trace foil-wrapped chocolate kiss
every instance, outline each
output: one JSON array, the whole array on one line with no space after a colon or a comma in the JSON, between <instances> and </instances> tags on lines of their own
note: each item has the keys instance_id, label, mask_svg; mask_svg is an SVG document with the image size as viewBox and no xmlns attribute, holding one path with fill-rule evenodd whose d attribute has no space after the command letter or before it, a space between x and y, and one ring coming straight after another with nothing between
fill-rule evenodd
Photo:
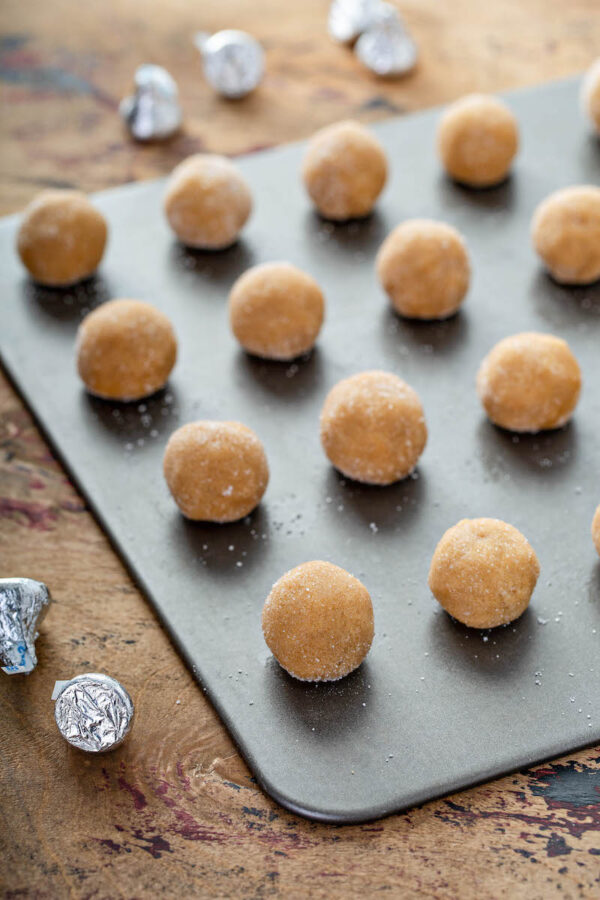
<instances>
[{"instance_id":1,"label":"foil-wrapped chocolate kiss","mask_svg":"<svg viewBox=\"0 0 600 900\"><path fill-rule=\"evenodd\" d=\"M0 667L6 674L28 674L35 668L37 661L35 650L35 641L38 636L38 626L45 614L51 601L51 596L45 584L29 578L0 578Z\"/></svg>"}]
</instances>

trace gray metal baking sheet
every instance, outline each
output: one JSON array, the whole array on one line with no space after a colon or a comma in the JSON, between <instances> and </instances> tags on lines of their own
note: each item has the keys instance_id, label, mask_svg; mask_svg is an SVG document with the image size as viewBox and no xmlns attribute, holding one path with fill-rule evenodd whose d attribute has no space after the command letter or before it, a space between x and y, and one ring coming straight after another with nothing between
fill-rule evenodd
<instances>
[{"instance_id":1,"label":"gray metal baking sheet","mask_svg":"<svg viewBox=\"0 0 600 900\"><path fill-rule=\"evenodd\" d=\"M96 201L110 221L109 249L97 277L73 290L39 289L29 281L14 254L15 217L0 226L1 338L4 365L217 709L263 788L290 810L322 821L351 822L374 818L600 740L600 564L590 539L590 523L600 495L600 286L567 290L545 276L529 246L529 222L534 207L549 191L574 183L600 183L600 145L580 118L575 80L508 95L521 124L522 147L511 179L496 189L470 192L442 176L433 149L438 110L385 122L375 127L389 154L391 178L375 214L365 221L333 226L312 213L298 176L303 145L285 147L239 160L255 196L255 212L238 245L222 253L189 252L175 242L162 217L163 181L126 186L97 195ZM318 686L294 681L273 662L262 639L259 612L272 584L287 568L314 558L329 559L361 577L373 596L376 625L374 645L363 667L339 683ZM424 402L430 438L415 477L388 488L364 487L343 479L330 467L319 446L318 415L326 391L343 376L368 368L390 369L415 386ZM487 633L468 631L439 610L426 585L430 557L443 531L462 517L497 516L522 529L540 555L541 575L530 608L516 624ZM161 461L167 437L177 426L197 418L239 419L255 429L266 445L272 477L262 504L248 520L227 527L188 523L180 516L163 483ZM143 404L121 405L89 398L77 378L72 354L77 324L88 309L109 297L137 297L154 303L171 317L180 340L180 358L167 389ZM513 436L488 424L477 401L473 380L480 360L497 339L526 329L556 333L569 341L582 366L585 387L573 422L562 430L535 436ZM374 277L374 255L385 234L402 219L415 216L438 217L457 226L467 237L475 273L464 310L444 323L418 324L393 315ZM264 362L244 355L228 332L226 296L234 279L252 263L288 259L314 275L326 291L328 317L317 348L308 359L290 365Z\"/></svg>"}]
</instances>

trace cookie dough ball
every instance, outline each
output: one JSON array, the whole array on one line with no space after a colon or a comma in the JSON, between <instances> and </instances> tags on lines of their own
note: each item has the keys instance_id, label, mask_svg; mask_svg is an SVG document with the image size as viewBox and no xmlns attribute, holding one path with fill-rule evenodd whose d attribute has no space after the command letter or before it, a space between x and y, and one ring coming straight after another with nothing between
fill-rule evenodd
<instances>
[{"instance_id":1,"label":"cookie dough ball","mask_svg":"<svg viewBox=\"0 0 600 900\"><path fill-rule=\"evenodd\" d=\"M265 263L249 269L234 283L229 300L229 314L232 331L244 349L257 356L275 360L290 360L312 349L322 324L324 315L324 296L319 286L313 278L289 263Z\"/></svg>"},{"instance_id":2,"label":"cookie dough ball","mask_svg":"<svg viewBox=\"0 0 600 900\"><path fill-rule=\"evenodd\" d=\"M494 97L482 94L474 94L463 97L449 106L441 118L437 135L438 153L447 172L453 179L463 184L475 187L488 187L498 184L506 178L518 149L519 137L517 120L506 104Z\"/></svg>"},{"instance_id":3,"label":"cookie dough ball","mask_svg":"<svg viewBox=\"0 0 600 900\"><path fill-rule=\"evenodd\" d=\"M380 143L365 127L354 121L343 121L324 128L316 133L309 142L302 166L302 177L307 191L320 214L327 219L342 221L366 216L371 212L385 184L387 176L387 163L385 153Z\"/></svg>"},{"instance_id":4,"label":"cookie dough ball","mask_svg":"<svg viewBox=\"0 0 600 900\"><path fill-rule=\"evenodd\" d=\"M300 565L283 575L275 584L265 602L262 615L262 627L266 643L280 665L296 678L307 681L335 681L348 674L359 666L369 651L374 633L373 609L370 595L362 583L343 569L328 562L314 561Z\"/></svg>"},{"instance_id":5,"label":"cookie dough ball","mask_svg":"<svg viewBox=\"0 0 600 900\"><path fill-rule=\"evenodd\" d=\"M596 510L592 523L591 531L594 544L597 551L600 556L600 504Z\"/></svg>"},{"instance_id":6,"label":"cookie dough ball","mask_svg":"<svg viewBox=\"0 0 600 900\"><path fill-rule=\"evenodd\" d=\"M72 190L47 190L39 194L26 209L17 235L17 248L20 258L34 280L41 285L59 287L71 285L92 275L102 259L107 239L107 225L103 216L90 202L84 193Z\"/></svg>"},{"instance_id":7,"label":"cookie dough ball","mask_svg":"<svg viewBox=\"0 0 600 900\"><path fill-rule=\"evenodd\" d=\"M394 308L400 315L420 319L443 319L455 313L461 305L469 286L470 268L465 241L456 229L444 223L425 219L413 219L405 222L396 227L383 243L377 255L376 266L378 277Z\"/></svg>"},{"instance_id":8,"label":"cookie dough ball","mask_svg":"<svg viewBox=\"0 0 600 900\"><path fill-rule=\"evenodd\" d=\"M152 305L138 300L117 299L105 303L88 314L79 327L76 347L78 372L89 392L99 397L121 401L131 401L150 396L164 386L176 361L177 343L173 328L168 318Z\"/></svg>"},{"instance_id":9,"label":"cookie dough ball","mask_svg":"<svg viewBox=\"0 0 600 900\"><path fill-rule=\"evenodd\" d=\"M197 421L183 426L174 432L167 443L163 464L164 475L171 494L184 516L189 519L224 523L236 521L248 515L260 502L266 489L269 477L268 463L262 443L254 432L245 425L230 421Z\"/></svg>"},{"instance_id":10,"label":"cookie dough ball","mask_svg":"<svg viewBox=\"0 0 600 900\"><path fill-rule=\"evenodd\" d=\"M223 156L197 154L186 159L173 170L168 183L164 201L164 208L169 224L181 242L190 247L211 250L223 249L234 243L250 214L252 206L251 192L246 182L236 167Z\"/></svg>"},{"instance_id":11,"label":"cookie dough ball","mask_svg":"<svg viewBox=\"0 0 600 900\"><path fill-rule=\"evenodd\" d=\"M527 608L540 572L539 562L535 552L523 534L511 525L497 519L478 518L462 520L445 532L435 550L429 572L429 587L440 604L451 616L463 624L475 628L491 628L508 623L518 618Z\"/></svg>"},{"instance_id":12,"label":"cookie dough ball","mask_svg":"<svg viewBox=\"0 0 600 900\"><path fill-rule=\"evenodd\" d=\"M596 131L600 134L600 58L598 58L589 69L583 80L581 90L581 103L584 113L589 119Z\"/></svg>"},{"instance_id":13,"label":"cookie dough ball","mask_svg":"<svg viewBox=\"0 0 600 900\"><path fill-rule=\"evenodd\" d=\"M485 411L492 422L511 431L535 433L541 430L559 428L569 420L577 403L581 386L581 374L579 366L568 345L564 340L548 334L522 333L501 340L482 361L477 377L477 391Z\"/></svg>"},{"instance_id":14,"label":"cookie dough ball","mask_svg":"<svg viewBox=\"0 0 600 900\"><path fill-rule=\"evenodd\" d=\"M588 185L565 188L550 195L538 207L533 217L531 230L534 248L556 281L565 284L590 284L600 278L600 188Z\"/></svg>"},{"instance_id":15,"label":"cookie dough ball","mask_svg":"<svg viewBox=\"0 0 600 900\"><path fill-rule=\"evenodd\" d=\"M351 479L370 484L386 485L402 479L412 472L426 444L427 434L423 408L416 392L396 375L381 371L368 371L347 378L335 385L326 398L320 417L321 440L325 453L335 468Z\"/></svg>"}]
</instances>

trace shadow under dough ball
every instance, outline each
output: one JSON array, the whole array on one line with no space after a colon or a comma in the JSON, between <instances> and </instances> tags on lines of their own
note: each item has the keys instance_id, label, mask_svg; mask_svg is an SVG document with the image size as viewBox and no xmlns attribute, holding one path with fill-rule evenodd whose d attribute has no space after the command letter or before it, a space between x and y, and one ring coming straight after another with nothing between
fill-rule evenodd
<instances>
[{"instance_id":1,"label":"shadow under dough ball","mask_svg":"<svg viewBox=\"0 0 600 900\"><path fill-rule=\"evenodd\" d=\"M477 392L489 419L495 424L512 431L534 433L543 430L558 428L566 424L575 409L581 389L581 371L566 341L552 335L532 332L518 334L501 340L485 357L477 375Z\"/></svg>"},{"instance_id":2,"label":"shadow under dough ball","mask_svg":"<svg viewBox=\"0 0 600 900\"><path fill-rule=\"evenodd\" d=\"M523 534L511 525L496 519L481 518L462 520L445 532L435 550L429 572L429 586L436 599L451 616L466 626L484 629L506 624L518 618L527 608L539 575L540 567L535 552Z\"/></svg>"},{"instance_id":3,"label":"shadow under dough ball","mask_svg":"<svg viewBox=\"0 0 600 900\"><path fill-rule=\"evenodd\" d=\"M173 171L168 181L164 201L165 214L172 229L183 244L190 247L209 250L224 249L234 243L250 215L252 207L252 198L250 189L236 166L223 156L196 154L182 161Z\"/></svg>"},{"instance_id":4,"label":"shadow under dough ball","mask_svg":"<svg viewBox=\"0 0 600 900\"><path fill-rule=\"evenodd\" d=\"M322 446L331 463L343 474L352 479L365 483L387 485L406 477L413 471L427 441L427 431L423 408L416 392L396 375L381 371L367 371L344 379L334 386L327 396L320 417L320 429Z\"/></svg>"},{"instance_id":5,"label":"shadow under dough ball","mask_svg":"<svg viewBox=\"0 0 600 900\"><path fill-rule=\"evenodd\" d=\"M555 280L564 284L590 284L600 279L600 188L592 185L566 187L551 194L537 207L532 220L531 231L534 248Z\"/></svg>"},{"instance_id":6,"label":"shadow under dough ball","mask_svg":"<svg viewBox=\"0 0 600 900\"><path fill-rule=\"evenodd\" d=\"M446 318L456 312L462 303L468 289L470 277L470 266L465 241L457 230L442 222L423 219L413 219L401 223L386 238L378 252L376 262L377 275L395 310L400 314L407 317L428 320Z\"/></svg>"},{"instance_id":7,"label":"shadow under dough ball","mask_svg":"<svg viewBox=\"0 0 600 900\"><path fill-rule=\"evenodd\" d=\"M98 397L121 401L134 401L152 395L166 384L177 358L177 340L170 320L159 310L142 300L116 299L105 303L88 314L79 325L76 347L78 372L88 391Z\"/></svg>"},{"instance_id":8,"label":"shadow under dough ball","mask_svg":"<svg viewBox=\"0 0 600 900\"><path fill-rule=\"evenodd\" d=\"M17 250L24 265L34 280L42 285L56 287L72 285L92 275L101 261L106 244L108 230L104 216L90 202L84 193L72 190L48 190L40 193L26 208L17 234Z\"/></svg>"},{"instance_id":9,"label":"shadow under dough ball","mask_svg":"<svg viewBox=\"0 0 600 900\"><path fill-rule=\"evenodd\" d=\"M507 176L518 149L519 139L518 124L514 115L505 103L494 97L483 94L470 94L449 105L440 120L437 135L437 147L440 158L448 174L456 181L472 187L490 187L503 181Z\"/></svg>"},{"instance_id":10,"label":"shadow under dough ball","mask_svg":"<svg viewBox=\"0 0 600 900\"><path fill-rule=\"evenodd\" d=\"M372 211L387 179L387 163L384 148L368 129L354 121L343 121L324 128L314 134L308 144L302 164L302 177L307 191L318 211L327 219L338 221L364 217Z\"/></svg>"},{"instance_id":11,"label":"shadow under dough ball","mask_svg":"<svg viewBox=\"0 0 600 900\"><path fill-rule=\"evenodd\" d=\"M186 424L175 431L168 441L163 460L163 471L169 490L183 515L192 520L226 523L236 521L248 515L262 500L269 478L269 470L266 455L261 441L251 429L239 422L206 420Z\"/></svg>"},{"instance_id":12,"label":"shadow under dough ball","mask_svg":"<svg viewBox=\"0 0 600 900\"><path fill-rule=\"evenodd\" d=\"M280 665L296 678L307 681L335 681L348 674L359 666L369 651L374 633L373 607L369 593L362 583L343 569L328 562L312 561L300 565L283 575L274 585L264 604L262 615L262 627L266 643Z\"/></svg>"},{"instance_id":13,"label":"shadow under dough ball","mask_svg":"<svg viewBox=\"0 0 600 900\"><path fill-rule=\"evenodd\" d=\"M312 348L320 330L324 316L324 296L317 282L307 274L289 263L279 262L258 265L245 272L234 284L229 299L229 315L232 331L243 348L250 353L263 358L283 361L294 359Z\"/></svg>"}]
</instances>

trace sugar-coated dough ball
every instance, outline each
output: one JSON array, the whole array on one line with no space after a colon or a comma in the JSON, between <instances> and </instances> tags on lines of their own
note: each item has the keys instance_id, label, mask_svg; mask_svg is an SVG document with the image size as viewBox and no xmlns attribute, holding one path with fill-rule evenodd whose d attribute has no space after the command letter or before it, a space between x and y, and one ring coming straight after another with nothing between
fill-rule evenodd
<instances>
[{"instance_id":1,"label":"sugar-coated dough ball","mask_svg":"<svg viewBox=\"0 0 600 900\"><path fill-rule=\"evenodd\" d=\"M577 403L581 387L581 374L579 366L568 345L564 340L548 334L522 333L501 340L482 361L477 377L477 391L485 411L492 422L511 431L532 433L562 427L570 418Z\"/></svg>"},{"instance_id":2,"label":"sugar-coated dough ball","mask_svg":"<svg viewBox=\"0 0 600 900\"><path fill-rule=\"evenodd\" d=\"M100 397L122 401L137 400L151 395L164 386L175 363L177 354L177 339L168 317L150 304L138 300L116 299L105 303L88 314L81 322L77 337L77 365L79 374L89 392Z\"/></svg>"},{"instance_id":3,"label":"sugar-coated dough ball","mask_svg":"<svg viewBox=\"0 0 600 900\"><path fill-rule=\"evenodd\" d=\"M556 281L566 284L590 284L600 278L600 187L584 185L565 188L550 195L537 207L532 222L532 238L535 249Z\"/></svg>"},{"instance_id":4,"label":"sugar-coated dough ball","mask_svg":"<svg viewBox=\"0 0 600 900\"><path fill-rule=\"evenodd\" d=\"M592 65L587 72L582 82L581 91L581 102L584 112L596 130L600 135L600 57Z\"/></svg>"},{"instance_id":5,"label":"sugar-coated dough ball","mask_svg":"<svg viewBox=\"0 0 600 900\"><path fill-rule=\"evenodd\" d=\"M426 444L427 432L423 408L416 392L407 384L391 372L369 371L346 378L333 387L327 396L320 416L321 442L327 456L336 469L351 479L372 484L387 485L403 478L412 472Z\"/></svg>"},{"instance_id":6,"label":"sugar-coated dough ball","mask_svg":"<svg viewBox=\"0 0 600 900\"><path fill-rule=\"evenodd\" d=\"M173 171L168 182L164 202L164 208L169 224L181 242L190 247L211 250L223 249L234 243L240 231L249 217L252 207L252 199L249 187L237 168L226 158L215 155L198 154L189 157L180 163Z\"/></svg>"},{"instance_id":7,"label":"sugar-coated dough ball","mask_svg":"<svg viewBox=\"0 0 600 900\"><path fill-rule=\"evenodd\" d=\"M370 595L362 583L343 569L328 562L312 561L300 565L283 575L275 584L265 602L262 615L262 628L267 645L281 666L296 678L307 681L332 681L340 679L358 667L369 651L374 633L373 609Z\"/></svg>"},{"instance_id":8,"label":"sugar-coated dough ball","mask_svg":"<svg viewBox=\"0 0 600 900\"><path fill-rule=\"evenodd\" d=\"M505 179L518 149L519 137L517 120L506 104L494 97L482 94L470 94L449 105L440 121L437 136L438 153L448 174L458 182L475 187L488 187L499 183Z\"/></svg>"},{"instance_id":9,"label":"sugar-coated dough ball","mask_svg":"<svg viewBox=\"0 0 600 900\"><path fill-rule=\"evenodd\" d=\"M470 276L470 264L464 240L458 231L445 223L423 219L415 219L403 222L393 230L383 243L377 255L376 265L378 277L394 308L400 315L421 319L443 319L455 313L461 304L468 289Z\"/></svg>"},{"instance_id":10,"label":"sugar-coated dough ball","mask_svg":"<svg viewBox=\"0 0 600 900\"><path fill-rule=\"evenodd\" d=\"M387 176L387 163L385 153L381 145L371 132L356 121L343 121L317 131L309 142L302 166L302 175L306 189L317 209L327 219L342 221L366 216L371 212L385 184Z\"/></svg>"},{"instance_id":11,"label":"sugar-coated dough ball","mask_svg":"<svg viewBox=\"0 0 600 900\"><path fill-rule=\"evenodd\" d=\"M539 562L535 552L523 534L511 525L495 518L462 519L444 533L435 550L429 572L429 587L440 604L450 615L465 625L475 628L491 628L511 622L520 616L527 608L540 572Z\"/></svg>"},{"instance_id":12,"label":"sugar-coated dough ball","mask_svg":"<svg viewBox=\"0 0 600 900\"><path fill-rule=\"evenodd\" d=\"M322 325L324 314L324 296L317 282L307 274L289 263L279 262L258 265L246 271L234 284L229 299L229 312L231 328L235 336L245 350L260 357L276 360L291 360L312 348Z\"/></svg>"},{"instance_id":13,"label":"sugar-coated dough ball","mask_svg":"<svg viewBox=\"0 0 600 900\"><path fill-rule=\"evenodd\" d=\"M29 204L24 213L17 237L17 249L22 261L34 280L43 285L57 287L71 285L88 277L95 271L103 256L107 238L107 224L102 214L90 202L84 193L73 190L47 190L42 192Z\"/></svg>"},{"instance_id":14,"label":"sugar-coated dough ball","mask_svg":"<svg viewBox=\"0 0 600 900\"><path fill-rule=\"evenodd\" d=\"M595 547L600 556L600 504L596 510L592 523L591 532Z\"/></svg>"},{"instance_id":15,"label":"sugar-coated dough ball","mask_svg":"<svg viewBox=\"0 0 600 900\"><path fill-rule=\"evenodd\" d=\"M180 510L188 519L224 523L238 520L249 514L260 502L266 489L269 477L268 463L262 443L254 432L245 425L230 421L198 421L181 426L171 435L166 448L163 463L164 476L170 491Z\"/></svg>"}]
</instances>

